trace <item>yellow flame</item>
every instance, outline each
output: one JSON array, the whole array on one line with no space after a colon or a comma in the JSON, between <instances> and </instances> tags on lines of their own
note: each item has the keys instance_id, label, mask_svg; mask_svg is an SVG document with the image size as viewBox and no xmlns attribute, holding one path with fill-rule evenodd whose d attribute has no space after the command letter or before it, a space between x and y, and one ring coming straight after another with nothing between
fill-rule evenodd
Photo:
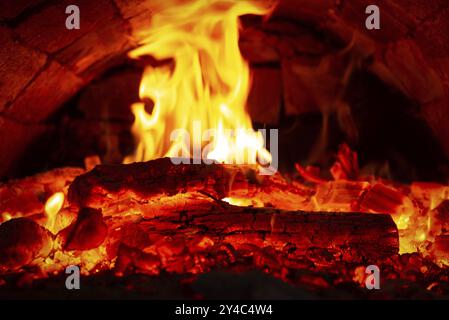
<instances>
[{"instance_id":1,"label":"yellow flame","mask_svg":"<svg viewBox=\"0 0 449 320\"><path fill-rule=\"evenodd\" d=\"M263 207L264 205L260 200L256 199L246 198L226 197L221 200L235 206L248 207L250 206L255 207Z\"/></svg>"},{"instance_id":2,"label":"yellow flame","mask_svg":"<svg viewBox=\"0 0 449 320\"><path fill-rule=\"evenodd\" d=\"M3 221L4 222L8 221L12 219L12 215L8 212L3 212L1 215L0 224Z\"/></svg>"},{"instance_id":3,"label":"yellow flame","mask_svg":"<svg viewBox=\"0 0 449 320\"><path fill-rule=\"evenodd\" d=\"M57 215L61 209L63 205L65 197L63 192L57 192L48 198L45 204L45 212L47 216L47 219L46 228L52 232L56 231L55 230L56 220Z\"/></svg>"},{"instance_id":4,"label":"yellow flame","mask_svg":"<svg viewBox=\"0 0 449 320\"><path fill-rule=\"evenodd\" d=\"M426 240L427 236L428 235L424 232L420 232L416 237L416 240L420 242L422 242Z\"/></svg>"},{"instance_id":5,"label":"yellow flame","mask_svg":"<svg viewBox=\"0 0 449 320\"><path fill-rule=\"evenodd\" d=\"M253 130L251 120L245 109L247 97L250 87L250 74L248 65L242 57L238 46L239 30L239 16L246 14L264 15L270 12L267 1L253 0L166 0L154 2L154 15L140 47L129 53L132 58L150 55L160 61L169 61L158 67L147 66L144 71L140 87L140 97L142 101L153 101L153 109L150 115L145 109L145 104L141 102L132 105L132 110L135 116L133 131L137 141L137 148L135 154L125 159L125 163L149 160L165 156L210 159L227 163L256 163L257 157L267 163L271 161L270 153L265 149L263 135ZM173 131L181 129L190 134L187 142L184 135L172 135ZM213 134L205 133L212 128Z\"/></svg>"},{"instance_id":6,"label":"yellow flame","mask_svg":"<svg viewBox=\"0 0 449 320\"><path fill-rule=\"evenodd\" d=\"M409 220L410 222L410 217L405 215L400 215L395 221L397 226L399 230L403 230L408 228Z\"/></svg>"}]
</instances>

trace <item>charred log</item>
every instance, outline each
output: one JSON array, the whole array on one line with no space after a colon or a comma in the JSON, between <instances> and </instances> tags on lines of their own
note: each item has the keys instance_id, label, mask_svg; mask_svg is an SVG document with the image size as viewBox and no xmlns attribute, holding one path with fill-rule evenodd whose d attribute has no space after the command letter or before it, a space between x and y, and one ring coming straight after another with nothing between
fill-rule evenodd
<instances>
[{"instance_id":1,"label":"charred log","mask_svg":"<svg viewBox=\"0 0 449 320\"><path fill-rule=\"evenodd\" d=\"M179 215L171 215L143 221L138 225L149 234L180 237L182 235L187 238L194 234L196 238L206 236L213 240L215 244L229 243L235 248L239 249L248 245L254 245L258 247L269 246L281 251L288 242L295 247L296 255L302 255L311 247L343 250L351 248L355 250L365 257L374 257L394 255L398 253L399 244L398 231L390 215L379 214L343 213L291 212L273 209L261 208L245 208L230 206L205 213L188 213L180 219Z\"/></svg>"},{"instance_id":2,"label":"charred log","mask_svg":"<svg viewBox=\"0 0 449 320\"><path fill-rule=\"evenodd\" d=\"M302 208L300 204L304 203L314 191L304 187L300 188L285 182L279 175L269 176L258 176L256 167L247 165L242 166L217 164L208 165L204 164L192 165L180 164L175 166L168 157L143 163L136 163L125 165L102 165L87 173L76 178L69 188L68 198L71 203L79 207L103 208L104 215L113 215L119 205L131 205L135 208L139 208L144 216L151 217L160 215L167 211L171 211L169 207L170 202L175 203L174 207L175 211L187 204L208 202L210 199L219 200L226 197L240 197L256 199L265 205L287 210L295 210Z\"/></svg>"}]
</instances>

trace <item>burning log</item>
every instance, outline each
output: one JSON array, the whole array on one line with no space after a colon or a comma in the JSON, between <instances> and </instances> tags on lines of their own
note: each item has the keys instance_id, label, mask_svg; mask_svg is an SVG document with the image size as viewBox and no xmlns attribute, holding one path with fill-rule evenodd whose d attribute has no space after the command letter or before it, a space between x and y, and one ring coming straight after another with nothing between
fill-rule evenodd
<instances>
[{"instance_id":1,"label":"burning log","mask_svg":"<svg viewBox=\"0 0 449 320\"><path fill-rule=\"evenodd\" d=\"M316 265L326 264L326 260L337 261L365 262L395 256L398 252L398 232L394 223L389 215L378 214L342 213L321 213L291 212L262 208L242 208L230 206L221 210L207 213L196 212L181 220L175 214L123 225L115 236L118 240L115 251L116 257L115 272L119 275L137 272L153 275L163 270L175 273L200 273L220 266L226 267L246 258L246 265L268 269L277 273L285 266L290 266L305 257L312 259Z\"/></svg>"},{"instance_id":2,"label":"burning log","mask_svg":"<svg viewBox=\"0 0 449 320\"><path fill-rule=\"evenodd\" d=\"M364 256L382 256L396 254L399 246L397 228L389 215L373 215L357 213L313 213L296 210L305 207L304 202L311 200L308 191L287 183L278 176L257 176L255 167L217 164L207 165L173 165L168 157L143 163L137 163L126 165L102 165L87 173L76 178L70 187L68 197L72 205L103 210L111 230L123 226L123 217L133 213L139 213L145 220L138 222L138 228L144 232L131 233L149 235L140 238L138 247L144 249L152 244L155 238L163 238L169 236L183 237L182 242L187 243L199 237L208 236L215 245L229 243L235 248L249 244L261 247L270 246L280 250L287 243L292 243L296 248L298 254L303 254L311 247L341 249L350 248L357 250ZM221 201L224 197L249 199L262 203L266 208L238 207L229 205ZM124 243L132 248L137 245L127 235L115 237L123 238Z\"/></svg>"},{"instance_id":3,"label":"burning log","mask_svg":"<svg viewBox=\"0 0 449 320\"><path fill-rule=\"evenodd\" d=\"M404 194L396 190L381 183L377 183L369 189L367 193L363 197L360 203L360 207L362 211L369 212L376 212L385 213L390 212L392 213L397 212L399 207L404 204L405 198Z\"/></svg>"},{"instance_id":4,"label":"burning log","mask_svg":"<svg viewBox=\"0 0 449 320\"><path fill-rule=\"evenodd\" d=\"M96 248L107 251L107 256L99 257L98 261L117 259L116 274L124 274L131 270L153 274L157 274L161 270L178 273L198 273L222 264L226 265L234 263L243 252L254 251L253 263L257 266L267 264L266 250L274 252L273 259L280 262L271 265L283 266L282 260L306 256L310 250L329 250L338 256L355 253L351 261L397 255L399 246L398 231L390 215L386 214L342 213L328 213L297 211L310 205L314 190L288 183L279 175L258 176L255 166L245 165L240 166L220 164L174 165L168 157L147 162L124 165L98 165L94 169L75 178L69 188L68 195L69 205L57 215L67 220L78 211L76 219L58 233L56 250L77 251L76 255ZM32 262L35 258L47 255L51 247L47 248L41 235L43 229L33 230L34 222L26 222L27 232L40 239L27 250L12 244L3 245L4 256L19 257L16 261L12 258L2 263L8 268L18 268ZM226 204L225 197L230 204L232 199L245 201L265 208L242 207ZM288 257L283 253L287 245L295 250L289 250ZM12 232L8 224L4 224L5 232ZM224 256L219 263L212 257ZM20 237L20 229L15 236Z\"/></svg>"},{"instance_id":5,"label":"burning log","mask_svg":"<svg viewBox=\"0 0 449 320\"><path fill-rule=\"evenodd\" d=\"M52 250L53 244L52 236L50 232L33 221L27 218L19 218L10 220L0 225L0 269L13 270L29 264L38 258L44 258L48 256Z\"/></svg>"},{"instance_id":6,"label":"burning log","mask_svg":"<svg viewBox=\"0 0 449 320\"><path fill-rule=\"evenodd\" d=\"M209 202L212 198L217 201L226 197L249 198L257 200L265 205L287 210L297 210L304 207L313 191L286 183L279 175L269 176L258 176L254 166L246 165L241 166L221 164L174 165L168 157L147 162L124 165L102 165L87 173L77 177L69 187L68 198L71 203L79 207L101 208L106 216L112 215L117 211L119 206L136 208L143 216L148 217L158 216L172 210L166 207L168 203L175 201L175 212L187 204Z\"/></svg>"},{"instance_id":7,"label":"burning log","mask_svg":"<svg viewBox=\"0 0 449 320\"><path fill-rule=\"evenodd\" d=\"M158 234L166 235L174 233L188 235L195 234L209 237L216 245L222 243L230 243L233 247L238 249L250 244L260 247L270 246L281 251L287 242L291 244L296 248L296 254L304 254L310 247L327 248L340 250L351 248L356 250L366 257L372 257L387 256L397 254L399 246L398 231L390 215L378 214L348 213L339 213L291 212L268 208L245 208L231 206L206 213L200 212L189 214L180 222L179 216L171 215L141 222L139 226L154 237Z\"/></svg>"}]
</instances>

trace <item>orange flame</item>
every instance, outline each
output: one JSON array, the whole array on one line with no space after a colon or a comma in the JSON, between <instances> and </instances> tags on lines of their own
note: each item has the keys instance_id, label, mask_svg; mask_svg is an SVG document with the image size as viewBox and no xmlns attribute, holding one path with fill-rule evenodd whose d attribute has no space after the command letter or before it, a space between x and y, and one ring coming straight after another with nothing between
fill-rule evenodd
<instances>
[{"instance_id":1,"label":"orange flame","mask_svg":"<svg viewBox=\"0 0 449 320\"><path fill-rule=\"evenodd\" d=\"M250 207L248 206L257 207L263 207L264 205L260 200L256 199L246 198L226 197L220 200L235 206Z\"/></svg>"},{"instance_id":2,"label":"orange flame","mask_svg":"<svg viewBox=\"0 0 449 320\"><path fill-rule=\"evenodd\" d=\"M57 192L48 198L45 204L45 212L47 216L47 219L46 228L53 233L55 233L56 219L58 214L62 207L63 206L65 197L63 192Z\"/></svg>"},{"instance_id":3,"label":"orange flame","mask_svg":"<svg viewBox=\"0 0 449 320\"><path fill-rule=\"evenodd\" d=\"M133 131L138 143L135 154L126 158L125 163L150 160L164 156L209 159L227 163L257 163L257 158L268 164L271 160L271 155L265 148L262 134L253 130L250 118L245 109L247 97L250 87L250 74L248 65L242 57L238 46L239 30L239 16L246 14L264 15L270 12L266 1L254 0L210 0L206 1L188 0L165 0L156 2L151 23L140 46L129 54L133 58L149 55L158 60L171 62L159 67L146 66L141 82L139 95L142 101L151 101L155 104L151 113L147 113L144 102L132 104L132 111L135 116ZM190 136L193 140L193 148L190 144Z\"/></svg>"}]
</instances>

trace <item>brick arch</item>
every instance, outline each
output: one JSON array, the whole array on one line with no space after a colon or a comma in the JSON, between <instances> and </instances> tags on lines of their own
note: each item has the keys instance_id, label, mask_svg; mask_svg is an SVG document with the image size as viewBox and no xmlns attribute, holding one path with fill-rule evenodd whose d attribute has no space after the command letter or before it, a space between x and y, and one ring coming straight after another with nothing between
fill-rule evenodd
<instances>
[{"instance_id":1,"label":"brick arch","mask_svg":"<svg viewBox=\"0 0 449 320\"><path fill-rule=\"evenodd\" d=\"M0 73L2 77L0 81L0 176L5 174L14 167L14 163L24 151L27 145L34 142L37 137L47 130L46 120L62 105L90 81L110 67L116 65L130 49L134 47L138 41L137 32L143 22L151 19L151 11L140 1L114 0L98 0L60 1L33 0L29 1L0 1L0 41L2 45L0 49ZM81 14L81 28L77 30L66 30L65 25L65 7L75 3L79 6Z\"/></svg>"},{"instance_id":2,"label":"brick arch","mask_svg":"<svg viewBox=\"0 0 449 320\"><path fill-rule=\"evenodd\" d=\"M7 174L28 145L34 142L41 133L48 129L46 121L56 110L93 79L107 69L117 64L127 51L136 46L140 33L151 19L152 11L151 0L78 0L82 18L80 30L70 31L65 29L65 6L75 3L71 1L34 0L28 1L0 1L0 74L0 176ZM282 0L273 15L273 19L281 18L288 22L309 27L330 39L341 48L348 47L357 33L356 41L351 44L351 52L367 63L366 69L386 83L398 89L419 105L421 114L449 157L449 34L449 6L445 0L426 1L422 0L369 1L364 0ZM296 84L306 81L322 81L318 78L306 78L292 71L295 64L301 65L303 58L298 59L291 53L299 51L303 56L340 55L339 50L329 53L323 42L312 40L299 33L284 41L278 34L278 30L264 28L262 33L242 33L241 45L243 53L252 63L271 66L273 63L280 66L280 72L269 68L259 70L259 84L263 85L263 78L283 78L282 97L287 115L297 115L317 108L303 94L305 86ZM364 7L377 2L381 9L381 31L368 31L364 29ZM249 110L257 121L266 122L279 117L280 104L264 104L265 113ZM292 32L289 27L283 26L280 31ZM256 99L257 103L272 100Z\"/></svg>"}]
</instances>

